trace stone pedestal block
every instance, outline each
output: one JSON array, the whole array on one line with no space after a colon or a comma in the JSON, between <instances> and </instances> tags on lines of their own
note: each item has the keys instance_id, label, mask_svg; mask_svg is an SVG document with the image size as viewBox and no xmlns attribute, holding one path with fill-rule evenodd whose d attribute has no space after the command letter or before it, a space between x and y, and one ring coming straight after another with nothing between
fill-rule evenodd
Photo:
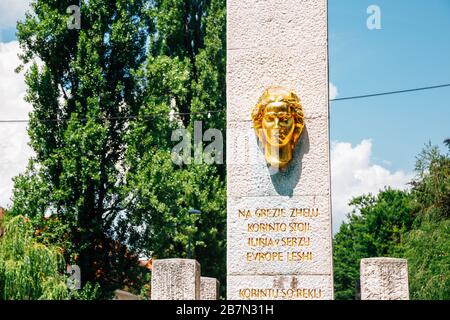
<instances>
[{"instance_id":1,"label":"stone pedestal block","mask_svg":"<svg viewBox=\"0 0 450 320\"><path fill-rule=\"evenodd\" d=\"M407 260L403 259L389 258L370 258L361 260L360 269L361 300L409 300L408 271Z\"/></svg>"},{"instance_id":2,"label":"stone pedestal block","mask_svg":"<svg viewBox=\"0 0 450 320\"><path fill-rule=\"evenodd\" d=\"M218 300L219 298L219 289L220 285L218 280L215 278L205 277L201 277L201 281L200 279L201 285L200 294L201 300Z\"/></svg>"},{"instance_id":3,"label":"stone pedestal block","mask_svg":"<svg viewBox=\"0 0 450 320\"><path fill-rule=\"evenodd\" d=\"M196 260L186 259L163 259L161 260L156 260L153 265L151 287L151 300L200 300L200 265Z\"/></svg>"}]
</instances>

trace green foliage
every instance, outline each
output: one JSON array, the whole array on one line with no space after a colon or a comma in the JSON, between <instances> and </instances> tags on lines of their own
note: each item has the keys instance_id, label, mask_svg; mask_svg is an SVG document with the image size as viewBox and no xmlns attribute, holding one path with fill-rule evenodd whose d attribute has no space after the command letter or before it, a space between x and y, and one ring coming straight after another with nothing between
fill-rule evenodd
<instances>
[{"instance_id":1,"label":"green foliage","mask_svg":"<svg viewBox=\"0 0 450 320\"><path fill-rule=\"evenodd\" d=\"M147 273L149 274L144 275L143 279L142 279L145 284L142 286L140 291L138 294L142 300L149 300L151 296L151 273Z\"/></svg>"},{"instance_id":2,"label":"green foliage","mask_svg":"<svg viewBox=\"0 0 450 320\"><path fill-rule=\"evenodd\" d=\"M450 232L450 220L446 219L441 221L425 221L416 229L411 230L405 240L402 250L403 252L402 257L408 260L409 272L410 294L410 299L433 300L450 300L450 242L449 238Z\"/></svg>"},{"instance_id":3,"label":"green foliage","mask_svg":"<svg viewBox=\"0 0 450 320\"><path fill-rule=\"evenodd\" d=\"M411 298L415 299L450 300L450 294L450 174L450 157L440 153L438 148L428 144L417 158L416 169L418 178L414 180L412 189L413 201L414 228L408 234L401 249L402 256L408 260Z\"/></svg>"},{"instance_id":4,"label":"green foliage","mask_svg":"<svg viewBox=\"0 0 450 320\"><path fill-rule=\"evenodd\" d=\"M37 243L33 237L29 221L22 216L16 216L6 223L5 230L5 234L0 239L0 299L9 300L52 299L67 299L69 295L64 274L65 264L60 248L58 248Z\"/></svg>"},{"instance_id":5,"label":"green foliage","mask_svg":"<svg viewBox=\"0 0 450 320\"><path fill-rule=\"evenodd\" d=\"M170 140L172 130L181 127L192 132L194 121L202 119L204 128L224 129L225 120L225 29L226 13L224 0L114 0L83 1L81 7L81 30L67 29L67 8L74 1L34 0L24 21L18 23L18 39L23 49L22 62L32 64L26 72L27 100L33 107L28 128L31 146L35 152L25 173L15 178L12 215L26 213L38 243L59 245L67 262L81 266L83 286L93 283L100 283L99 297L105 298L126 283L138 292L143 281L135 269L137 258L125 249L123 243L137 253L145 253L159 257L186 256L188 238L192 239L194 257L200 261L205 275L220 277L225 284L225 169L223 165L202 165L174 166L169 152L174 145ZM187 212L191 208L202 209L203 216L189 216ZM94 296L98 293L82 293L81 297ZM180 112L180 116L169 116L171 111ZM45 219L43 215L52 215L52 219ZM34 63L37 57L43 65Z\"/></svg>"},{"instance_id":6,"label":"green foliage","mask_svg":"<svg viewBox=\"0 0 450 320\"><path fill-rule=\"evenodd\" d=\"M67 25L68 15L65 10L74 1L34 0L30 11L23 22L18 23L18 39L24 51L22 57L23 63L32 62L38 57L42 63L42 68L35 63L26 72L27 95L26 100L33 106L28 129L31 146L37 155L31 160L26 172L15 179L12 214L27 213L37 230L45 230L46 234L39 235L39 241L59 244L64 248L64 255L68 262L77 264L81 267L83 286L89 282L100 282L105 298L117 285L113 281L121 281L126 275L115 267L124 264L125 255L116 251L112 240L114 233L114 221L122 209L119 196L123 179L123 171L120 164L125 148L123 138L127 129L126 118L134 115L141 106L140 89L135 74L145 60L145 47L147 23L145 12L146 5L143 0L123 1L96 0L83 2L81 6L82 25L80 30L68 30ZM44 213L58 217L59 225L44 223Z\"/></svg>"},{"instance_id":7,"label":"green foliage","mask_svg":"<svg viewBox=\"0 0 450 320\"><path fill-rule=\"evenodd\" d=\"M364 196L353 199L351 203L355 208L334 238L334 263L335 293L337 299L354 299L356 283L359 278L359 264L361 258L387 256L392 256L408 259L410 294L411 299L439 299L446 300L450 299L450 237L450 221L449 217L450 207L450 158L446 155L440 153L437 147L427 145L417 159L416 167L417 177L413 182L411 191L405 192L390 190L383 191L376 197Z\"/></svg>"},{"instance_id":8,"label":"green foliage","mask_svg":"<svg viewBox=\"0 0 450 320\"><path fill-rule=\"evenodd\" d=\"M219 278L225 284L226 228L226 206L225 169L223 165L192 164L179 166L172 162L171 150L177 142L171 142L171 132L178 128L187 129L193 137L194 121L203 121L203 129L215 128L223 131L225 124L225 112L208 113L207 111L225 111L226 100L225 71L225 0L157 0L149 9L148 14L155 27L150 31L148 60L138 74L142 80L144 105L135 121L130 122L130 129L125 140L128 147L125 156L127 172L123 196L128 213L120 224L121 230L126 230L127 242L136 250L158 258L187 257L188 239L192 240L193 257L202 264L202 274ZM201 209L202 215L188 215L188 209ZM168 115L171 110L182 113L172 117Z\"/></svg>"},{"instance_id":9,"label":"green foliage","mask_svg":"<svg viewBox=\"0 0 450 320\"><path fill-rule=\"evenodd\" d=\"M413 182L414 207L415 214L417 218L417 224L425 220L437 221L450 218L450 157L440 153L438 147L428 144L417 158L416 165L417 178Z\"/></svg>"},{"instance_id":10,"label":"green foliage","mask_svg":"<svg viewBox=\"0 0 450 320\"><path fill-rule=\"evenodd\" d=\"M369 195L355 198L351 202L355 209L348 217L348 221L343 223L334 238L334 245L333 249L334 261L335 299L354 299L356 295L356 286L359 279L359 262L361 258L373 257L390 256L403 238L406 231L410 229L413 220L411 214L410 197L408 193L391 189L387 189L380 192L376 197Z\"/></svg>"},{"instance_id":11,"label":"green foliage","mask_svg":"<svg viewBox=\"0 0 450 320\"><path fill-rule=\"evenodd\" d=\"M75 290L75 289L70 291L70 298L74 300L91 300L98 299L100 295L100 287L98 283L94 285L88 281L81 290Z\"/></svg>"}]
</instances>

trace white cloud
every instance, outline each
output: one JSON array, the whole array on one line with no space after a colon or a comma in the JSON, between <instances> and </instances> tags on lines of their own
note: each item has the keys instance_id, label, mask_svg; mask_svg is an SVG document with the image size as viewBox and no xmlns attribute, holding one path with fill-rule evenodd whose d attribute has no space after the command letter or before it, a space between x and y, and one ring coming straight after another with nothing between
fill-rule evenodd
<instances>
[{"instance_id":1,"label":"white cloud","mask_svg":"<svg viewBox=\"0 0 450 320\"><path fill-rule=\"evenodd\" d=\"M13 184L11 179L18 174L24 171L27 161L32 154L31 148L27 144L29 140L26 130L27 123L0 123L0 206L6 206L10 204L10 198L12 194L12 188ZM0 43L0 120L15 119L28 119L28 114L31 110L31 106L24 101L26 88L23 73L17 74L13 71L20 63L19 59L17 55L20 49L17 41L6 43Z\"/></svg>"},{"instance_id":2,"label":"white cloud","mask_svg":"<svg viewBox=\"0 0 450 320\"><path fill-rule=\"evenodd\" d=\"M25 12L28 11L29 5L31 2L31 0L0 0L0 28L6 28L15 27L17 21L25 17Z\"/></svg>"},{"instance_id":3,"label":"white cloud","mask_svg":"<svg viewBox=\"0 0 450 320\"><path fill-rule=\"evenodd\" d=\"M344 142L333 142L331 150L331 167L332 189L333 230L334 234L338 231L341 224L350 210L348 203L353 197L368 193L377 194L379 190L387 186L399 189L407 189L407 183L412 180L413 175L401 171L391 172L382 166L371 163L372 149L372 142L369 140L364 140L354 148L350 143Z\"/></svg>"},{"instance_id":4,"label":"white cloud","mask_svg":"<svg viewBox=\"0 0 450 320\"><path fill-rule=\"evenodd\" d=\"M331 100L335 99L338 95L339 94L338 89L334 84L330 82L329 85L329 99Z\"/></svg>"}]
</instances>

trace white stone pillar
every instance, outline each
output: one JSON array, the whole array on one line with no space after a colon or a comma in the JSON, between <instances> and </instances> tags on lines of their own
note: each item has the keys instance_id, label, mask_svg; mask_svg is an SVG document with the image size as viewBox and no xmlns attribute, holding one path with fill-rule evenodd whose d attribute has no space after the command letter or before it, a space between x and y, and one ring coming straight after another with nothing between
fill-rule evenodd
<instances>
[{"instance_id":1,"label":"white stone pillar","mask_svg":"<svg viewBox=\"0 0 450 320\"><path fill-rule=\"evenodd\" d=\"M162 259L160 260L155 260L153 264L151 286L151 300L200 300L200 265L196 260L188 259Z\"/></svg>"},{"instance_id":2,"label":"white stone pillar","mask_svg":"<svg viewBox=\"0 0 450 320\"><path fill-rule=\"evenodd\" d=\"M369 258L367 259L361 259L360 270L361 300L409 300L408 271L407 260L403 259L389 258Z\"/></svg>"},{"instance_id":3,"label":"white stone pillar","mask_svg":"<svg viewBox=\"0 0 450 320\"><path fill-rule=\"evenodd\" d=\"M227 217L227 299L333 299L331 224L329 149L327 0L228 0L227 5ZM273 175L267 167L263 152L258 148L257 139L252 127L251 111L266 88L273 86L284 86L294 91L300 99L305 115L305 128L295 150L294 159L285 172ZM266 218L260 209L268 209Z\"/></svg>"},{"instance_id":4,"label":"white stone pillar","mask_svg":"<svg viewBox=\"0 0 450 320\"><path fill-rule=\"evenodd\" d=\"M219 298L219 286L220 288L219 281L215 278L205 277L201 277L200 282L201 282L200 297L201 300L218 300Z\"/></svg>"}]
</instances>

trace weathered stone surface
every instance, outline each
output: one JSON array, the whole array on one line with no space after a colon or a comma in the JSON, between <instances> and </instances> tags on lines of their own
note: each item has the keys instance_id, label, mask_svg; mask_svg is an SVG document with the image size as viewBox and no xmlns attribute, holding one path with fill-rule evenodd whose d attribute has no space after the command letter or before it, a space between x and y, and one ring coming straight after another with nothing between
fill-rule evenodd
<instances>
[{"instance_id":1,"label":"weathered stone surface","mask_svg":"<svg viewBox=\"0 0 450 320\"><path fill-rule=\"evenodd\" d=\"M227 281L227 298L234 300L328 300L333 299L333 282L331 276L313 275L291 275L271 276L265 275L253 276L250 275L246 276L228 276Z\"/></svg>"},{"instance_id":2,"label":"weathered stone surface","mask_svg":"<svg viewBox=\"0 0 450 320\"><path fill-rule=\"evenodd\" d=\"M201 282L200 297L201 300L218 300L219 298L219 285L220 287L219 281L215 278L205 277L201 277L200 282Z\"/></svg>"},{"instance_id":3,"label":"weathered stone surface","mask_svg":"<svg viewBox=\"0 0 450 320\"><path fill-rule=\"evenodd\" d=\"M114 293L115 295L113 300L140 300L142 299L138 296L122 290L115 290Z\"/></svg>"},{"instance_id":4,"label":"weathered stone surface","mask_svg":"<svg viewBox=\"0 0 450 320\"><path fill-rule=\"evenodd\" d=\"M312 298L333 299L332 272L329 147L328 74L327 27L327 0L249 0L245 1L227 1L227 217L228 240L227 262L228 266L227 295L228 299L257 299L262 297L243 294L241 290L252 292L266 292L261 290L269 290L273 294L262 299L297 299ZM285 171L275 174L267 165L252 128L251 112L264 90L271 86L283 86L296 92L302 105L305 116L305 129L296 147L293 161ZM281 217L263 218L254 216L258 209L280 210L303 209L317 210L320 214L315 217ZM305 230L276 230L271 227L283 225L309 225ZM264 228L249 229L249 224L263 224ZM251 217L238 216L240 212L250 211ZM255 237L257 245L252 245Z\"/></svg>"},{"instance_id":5,"label":"weathered stone surface","mask_svg":"<svg viewBox=\"0 0 450 320\"><path fill-rule=\"evenodd\" d=\"M151 300L200 300L200 265L197 261L189 259L163 259L161 260L157 260L153 263L151 287Z\"/></svg>"},{"instance_id":6,"label":"weathered stone surface","mask_svg":"<svg viewBox=\"0 0 450 320\"><path fill-rule=\"evenodd\" d=\"M283 171L275 175L267 166L263 151L258 145L257 139L251 122L233 123L228 123L227 130L227 166L228 172L236 173L227 175L228 197L246 197L271 196L326 195L330 194L328 127L328 118L321 117L314 119L306 119L304 131L296 147L292 163Z\"/></svg>"},{"instance_id":7,"label":"weathered stone surface","mask_svg":"<svg viewBox=\"0 0 450 320\"><path fill-rule=\"evenodd\" d=\"M286 86L297 92L304 109L306 118L313 118L319 116L328 116L327 11L326 0L248 0L244 1L227 1L227 101L228 105L227 116L229 122L236 122L250 119L249 111L255 105L263 91L267 86L280 85Z\"/></svg>"},{"instance_id":8,"label":"weathered stone surface","mask_svg":"<svg viewBox=\"0 0 450 320\"><path fill-rule=\"evenodd\" d=\"M279 85L287 87L296 92L303 107L306 118L328 117L328 78L326 61L326 46L321 51L313 50L284 48L283 44L279 44L279 48L271 49L266 48L234 51L228 51L227 58L227 102L228 106L227 115L227 121L232 122L247 121L251 120L251 111L265 89L270 86Z\"/></svg>"},{"instance_id":9,"label":"weathered stone surface","mask_svg":"<svg viewBox=\"0 0 450 320\"><path fill-rule=\"evenodd\" d=\"M228 205L228 238L227 247L228 275L294 275L298 274L327 275L332 275L331 247L330 205L328 196L315 196L289 197L273 196L271 197L253 197L236 199ZM284 218L278 215L283 215L282 210L269 212L277 217L260 217L266 214L260 209L270 209L272 208L284 208ZM259 231L266 226L273 227L277 230L271 230ZM271 256L266 253L281 253L272 260ZM243 217L250 212L251 217ZM261 254L265 255L261 262ZM318 216L314 215L318 209ZM305 258L301 259L302 254Z\"/></svg>"},{"instance_id":10,"label":"weathered stone surface","mask_svg":"<svg viewBox=\"0 0 450 320\"><path fill-rule=\"evenodd\" d=\"M409 300L408 271L407 260L403 259L389 258L370 258L361 260L360 269L361 300Z\"/></svg>"},{"instance_id":11,"label":"weathered stone surface","mask_svg":"<svg viewBox=\"0 0 450 320\"><path fill-rule=\"evenodd\" d=\"M327 43L327 20L326 1L308 0L257 0L235 1L227 1L227 44L228 50L232 50L258 48L299 48L326 47Z\"/></svg>"}]
</instances>

